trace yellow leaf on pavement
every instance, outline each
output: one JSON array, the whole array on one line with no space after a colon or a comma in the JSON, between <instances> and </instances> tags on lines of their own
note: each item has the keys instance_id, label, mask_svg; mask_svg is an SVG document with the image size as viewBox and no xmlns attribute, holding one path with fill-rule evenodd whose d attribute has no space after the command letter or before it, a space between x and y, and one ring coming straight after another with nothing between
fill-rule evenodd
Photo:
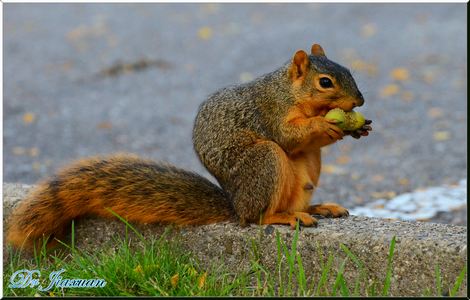
<instances>
[{"instance_id":1,"label":"yellow leaf on pavement","mask_svg":"<svg viewBox=\"0 0 470 300\"><path fill-rule=\"evenodd\" d=\"M361 31L361 36L365 38L367 38L371 37L375 35L377 31L377 29L375 25L371 23L369 23L362 26Z\"/></svg>"},{"instance_id":2,"label":"yellow leaf on pavement","mask_svg":"<svg viewBox=\"0 0 470 300\"><path fill-rule=\"evenodd\" d=\"M344 155L338 157L337 156L336 163L341 164L347 164L351 161L351 157Z\"/></svg>"},{"instance_id":3,"label":"yellow leaf on pavement","mask_svg":"<svg viewBox=\"0 0 470 300\"><path fill-rule=\"evenodd\" d=\"M363 72L367 73L369 76L373 76L377 75L378 71L377 65L376 64L367 62L360 59L354 59L354 60L350 62L351 68L356 71Z\"/></svg>"},{"instance_id":4,"label":"yellow leaf on pavement","mask_svg":"<svg viewBox=\"0 0 470 300\"><path fill-rule=\"evenodd\" d=\"M29 155L32 157L37 157L39 154L39 148L37 147L33 147L29 149Z\"/></svg>"},{"instance_id":5,"label":"yellow leaf on pavement","mask_svg":"<svg viewBox=\"0 0 470 300\"><path fill-rule=\"evenodd\" d=\"M390 199L396 196L396 192L392 191L385 191L381 192L374 192L370 193L371 196L375 198L383 198Z\"/></svg>"},{"instance_id":6,"label":"yellow leaf on pavement","mask_svg":"<svg viewBox=\"0 0 470 300\"><path fill-rule=\"evenodd\" d=\"M322 171L325 173L329 174L342 175L347 173L345 169L342 168L332 164L326 164L322 166Z\"/></svg>"},{"instance_id":7,"label":"yellow leaf on pavement","mask_svg":"<svg viewBox=\"0 0 470 300\"><path fill-rule=\"evenodd\" d=\"M25 124L29 124L35 121L35 114L33 113L28 112L23 115L23 121Z\"/></svg>"},{"instance_id":8,"label":"yellow leaf on pavement","mask_svg":"<svg viewBox=\"0 0 470 300\"><path fill-rule=\"evenodd\" d=\"M211 38L213 34L213 32L212 28L205 26L207 27L204 27L200 28L198 32L198 36L200 39L207 40Z\"/></svg>"},{"instance_id":9,"label":"yellow leaf on pavement","mask_svg":"<svg viewBox=\"0 0 470 300\"><path fill-rule=\"evenodd\" d=\"M409 79L410 75L409 76L409 72L406 68L402 67L398 67L400 68L396 68L391 71L390 76L395 80L400 81L404 81Z\"/></svg>"},{"instance_id":10,"label":"yellow leaf on pavement","mask_svg":"<svg viewBox=\"0 0 470 300\"><path fill-rule=\"evenodd\" d=\"M398 85L394 84L391 84L386 86L381 90L380 95L382 97L387 97L395 95L400 91L400 87Z\"/></svg>"},{"instance_id":11,"label":"yellow leaf on pavement","mask_svg":"<svg viewBox=\"0 0 470 300\"><path fill-rule=\"evenodd\" d=\"M450 133L447 131L436 131L438 132L434 132L433 137L434 140L437 141L444 141L449 139L450 137Z\"/></svg>"},{"instance_id":12,"label":"yellow leaf on pavement","mask_svg":"<svg viewBox=\"0 0 470 300\"><path fill-rule=\"evenodd\" d=\"M400 185L406 186L409 185L409 180L406 178L400 178L398 181Z\"/></svg>"},{"instance_id":13,"label":"yellow leaf on pavement","mask_svg":"<svg viewBox=\"0 0 470 300\"><path fill-rule=\"evenodd\" d=\"M379 174L376 175L375 174L372 178L372 181L375 182L380 182L384 180L385 179L383 175Z\"/></svg>"},{"instance_id":14,"label":"yellow leaf on pavement","mask_svg":"<svg viewBox=\"0 0 470 300\"><path fill-rule=\"evenodd\" d=\"M438 118L443 116L444 114L443 110L437 107L433 107L428 110L428 116L432 118Z\"/></svg>"},{"instance_id":15,"label":"yellow leaf on pavement","mask_svg":"<svg viewBox=\"0 0 470 300\"><path fill-rule=\"evenodd\" d=\"M19 146L17 147L13 147L12 152L13 154L17 156L22 155L24 155L26 153L26 149L23 147L19 147Z\"/></svg>"}]
</instances>

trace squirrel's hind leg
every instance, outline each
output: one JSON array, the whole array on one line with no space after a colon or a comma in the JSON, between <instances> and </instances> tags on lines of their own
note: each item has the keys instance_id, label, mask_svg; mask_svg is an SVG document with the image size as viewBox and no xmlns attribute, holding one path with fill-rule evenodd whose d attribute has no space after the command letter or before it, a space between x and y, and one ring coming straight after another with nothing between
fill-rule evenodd
<instances>
[{"instance_id":1,"label":"squirrel's hind leg","mask_svg":"<svg viewBox=\"0 0 470 300\"><path fill-rule=\"evenodd\" d=\"M303 226L316 226L318 220L303 211L292 198L296 198L296 185L298 185L292 164L284 151L280 146L273 142L261 140L249 147L245 147L243 151L238 152L238 157L243 158L234 166L230 179L233 184L226 188L231 196L233 203L241 225L245 225L249 223L266 224L282 224L289 225L295 229L297 220L300 220ZM297 196L303 199L304 195L297 195Z\"/></svg>"},{"instance_id":2,"label":"squirrel's hind leg","mask_svg":"<svg viewBox=\"0 0 470 300\"><path fill-rule=\"evenodd\" d=\"M286 194L289 190L290 180L292 176L288 160L284 152L276 143L270 141L260 140L258 142L242 149L236 149L234 155L240 158L230 171L230 178L228 178L230 185L224 186L224 190L228 191L241 225L252 223L258 224L262 222L261 217L274 208L285 206L282 203L287 199ZM288 220L282 224L290 224Z\"/></svg>"}]
</instances>

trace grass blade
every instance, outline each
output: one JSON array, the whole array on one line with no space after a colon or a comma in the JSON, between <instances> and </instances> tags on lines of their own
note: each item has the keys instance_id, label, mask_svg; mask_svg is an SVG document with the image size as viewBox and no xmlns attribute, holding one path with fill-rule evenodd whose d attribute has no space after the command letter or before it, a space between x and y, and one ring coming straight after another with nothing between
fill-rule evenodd
<instances>
[{"instance_id":1,"label":"grass blade","mask_svg":"<svg viewBox=\"0 0 470 300\"><path fill-rule=\"evenodd\" d=\"M74 220L72 220L71 229L71 250L74 251L75 251L75 233Z\"/></svg>"},{"instance_id":2,"label":"grass blade","mask_svg":"<svg viewBox=\"0 0 470 300\"><path fill-rule=\"evenodd\" d=\"M345 245L341 243L340 246L340 247L353 262L361 269L365 268L364 267L364 264L348 249Z\"/></svg>"},{"instance_id":3,"label":"grass blade","mask_svg":"<svg viewBox=\"0 0 470 300\"><path fill-rule=\"evenodd\" d=\"M288 289L288 294L291 295L292 293L292 287L293 283L292 281L294 269L296 253L297 253L297 245L299 234L300 229L299 228L299 221L297 221L293 239L291 245L291 251L286 253L286 255L288 262L289 266ZM286 250L287 252L287 247Z\"/></svg>"},{"instance_id":4,"label":"grass blade","mask_svg":"<svg viewBox=\"0 0 470 300\"><path fill-rule=\"evenodd\" d=\"M350 292L348 288L345 280L343 275L341 275L340 284L340 290L341 296L346 297L350 296Z\"/></svg>"},{"instance_id":5,"label":"grass blade","mask_svg":"<svg viewBox=\"0 0 470 300\"><path fill-rule=\"evenodd\" d=\"M467 271L467 267L466 264L460 273L449 295L451 296L455 296L459 290L462 283L465 277Z\"/></svg>"},{"instance_id":6,"label":"grass blade","mask_svg":"<svg viewBox=\"0 0 470 300\"><path fill-rule=\"evenodd\" d=\"M393 236L390 245L389 255L388 256L387 271L386 275L383 289L382 294L382 296L388 296L391 282L392 270L392 266L394 250L395 246L396 238L397 237Z\"/></svg>"},{"instance_id":7,"label":"grass blade","mask_svg":"<svg viewBox=\"0 0 470 300\"><path fill-rule=\"evenodd\" d=\"M333 261L333 256L330 252L327 263L325 267L323 267L321 276L315 291L314 295L318 296L321 288L324 286L329 276L330 271Z\"/></svg>"},{"instance_id":8,"label":"grass blade","mask_svg":"<svg viewBox=\"0 0 470 300\"><path fill-rule=\"evenodd\" d=\"M352 296L359 296L360 294L360 285L367 276L366 275L364 263L355 255L343 244L341 242L340 247L353 262L355 263L359 270L359 277L358 275L355 281L354 288Z\"/></svg>"},{"instance_id":9,"label":"grass blade","mask_svg":"<svg viewBox=\"0 0 470 300\"><path fill-rule=\"evenodd\" d=\"M339 269L337 275L335 282L333 286L332 296L336 296L336 293L338 289L339 286L340 288L341 281L343 278L344 269L348 259L348 257L346 257L341 264Z\"/></svg>"},{"instance_id":10,"label":"grass blade","mask_svg":"<svg viewBox=\"0 0 470 300\"><path fill-rule=\"evenodd\" d=\"M303 267L303 263L300 254L296 255L297 260L298 270L297 278L300 291L300 296L305 296L305 295L307 288L305 272Z\"/></svg>"},{"instance_id":11,"label":"grass blade","mask_svg":"<svg viewBox=\"0 0 470 300\"><path fill-rule=\"evenodd\" d=\"M436 286L437 292L437 296L442 296L442 288L441 275L439 265L436 264L435 267Z\"/></svg>"},{"instance_id":12,"label":"grass blade","mask_svg":"<svg viewBox=\"0 0 470 300\"><path fill-rule=\"evenodd\" d=\"M123 222L144 242L145 242L145 240L144 236L133 227L127 220L123 218L112 210L111 209L106 207L106 211L107 210L112 214L122 221Z\"/></svg>"},{"instance_id":13,"label":"grass blade","mask_svg":"<svg viewBox=\"0 0 470 300\"><path fill-rule=\"evenodd\" d=\"M279 282L278 281L279 288L278 295L283 297L284 293L283 279L282 272L282 242L280 236L279 231L276 230L276 236L277 256L277 270L279 274L278 278Z\"/></svg>"}]
</instances>

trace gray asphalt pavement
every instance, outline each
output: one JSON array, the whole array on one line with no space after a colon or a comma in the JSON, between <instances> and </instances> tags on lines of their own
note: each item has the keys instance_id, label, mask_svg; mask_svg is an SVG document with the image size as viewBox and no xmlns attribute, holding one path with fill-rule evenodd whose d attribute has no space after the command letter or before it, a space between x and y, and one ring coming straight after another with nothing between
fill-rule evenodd
<instances>
[{"instance_id":1,"label":"gray asphalt pavement","mask_svg":"<svg viewBox=\"0 0 470 300\"><path fill-rule=\"evenodd\" d=\"M428 186L456 183L467 176L467 101L466 4L4 4L4 116L4 182L34 183L70 161L85 156L117 152L131 152L158 160L165 160L209 177L193 151L191 140L192 124L199 105L207 95L224 86L248 80L279 67L299 49L309 50L313 42L321 44L329 58L350 68L366 99L365 105L358 110L372 120L374 130L368 137L357 140L347 138L325 150L323 172L315 201L334 201L350 207Z\"/></svg>"}]
</instances>

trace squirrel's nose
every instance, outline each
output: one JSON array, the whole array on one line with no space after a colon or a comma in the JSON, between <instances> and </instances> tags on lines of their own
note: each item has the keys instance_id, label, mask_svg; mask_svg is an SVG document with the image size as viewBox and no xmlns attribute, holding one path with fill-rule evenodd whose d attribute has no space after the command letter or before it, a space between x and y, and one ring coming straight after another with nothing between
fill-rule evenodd
<instances>
[{"instance_id":1,"label":"squirrel's nose","mask_svg":"<svg viewBox=\"0 0 470 300\"><path fill-rule=\"evenodd\" d=\"M359 90L358 93L356 101L354 102L354 106L362 106L364 103L364 98L361 92Z\"/></svg>"}]
</instances>

